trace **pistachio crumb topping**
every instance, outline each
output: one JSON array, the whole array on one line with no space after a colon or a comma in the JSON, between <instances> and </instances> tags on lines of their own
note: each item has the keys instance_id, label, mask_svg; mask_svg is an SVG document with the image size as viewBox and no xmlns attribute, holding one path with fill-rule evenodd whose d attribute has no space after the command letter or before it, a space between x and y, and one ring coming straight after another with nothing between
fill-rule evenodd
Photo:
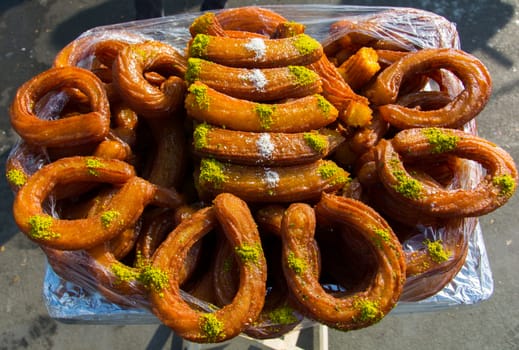
<instances>
[{"instance_id":1,"label":"pistachio crumb topping","mask_svg":"<svg viewBox=\"0 0 519 350\"><path fill-rule=\"evenodd\" d=\"M324 135L321 134L317 132L306 132L303 136L305 141L307 145L311 147L312 149L320 154L324 154L328 148L329 146L328 138Z\"/></svg>"},{"instance_id":2,"label":"pistachio crumb topping","mask_svg":"<svg viewBox=\"0 0 519 350\"><path fill-rule=\"evenodd\" d=\"M420 130L426 137L428 141L431 145L433 153L442 153L451 151L456 148L459 141L459 137L447 131L443 131L438 128L433 127L429 128L424 128Z\"/></svg>"},{"instance_id":3,"label":"pistachio crumb topping","mask_svg":"<svg viewBox=\"0 0 519 350\"><path fill-rule=\"evenodd\" d=\"M297 51L302 55L307 55L312 53L320 49L321 45L318 41L306 34L301 34L294 36L295 39L293 44Z\"/></svg>"},{"instance_id":4,"label":"pistachio crumb topping","mask_svg":"<svg viewBox=\"0 0 519 350\"><path fill-rule=\"evenodd\" d=\"M114 275L117 279L118 284L119 283L124 282L129 282L136 281L138 278L139 274L138 270L129 267L121 263L117 262L111 265L111 270Z\"/></svg>"},{"instance_id":5,"label":"pistachio crumb topping","mask_svg":"<svg viewBox=\"0 0 519 350\"><path fill-rule=\"evenodd\" d=\"M88 172L90 175L97 176L99 175L98 169L99 169L105 166L104 165L100 160L93 158L87 158L85 161Z\"/></svg>"},{"instance_id":6,"label":"pistachio crumb topping","mask_svg":"<svg viewBox=\"0 0 519 350\"><path fill-rule=\"evenodd\" d=\"M200 123L202 124L197 125L193 133L193 141L195 149L198 150L205 148L207 145L207 141L208 135L212 127L209 124L205 123Z\"/></svg>"},{"instance_id":7,"label":"pistachio crumb topping","mask_svg":"<svg viewBox=\"0 0 519 350\"><path fill-rule=\"evenodd\" d=\"M219 188L222 184L228 180L228 176L224 172L224 165L220 162L214 159L210 158L205 158L201 160L200 169L199 182L204 183L211 183L215 188Z\"/></svg>"},{"instance_id":8,"label":"pistachio crumb topping","mask_svg":"<svg viewBox=\"0 0 519 350\"><path fill-rule=\"evenodd\" d=\"M208 45L210 41L210 36L205 34L199 33L194 38L190 46L189 51L190 56L203 58L206 54L206 50Z\"/></svg>"},{"instance_id":9,"label":"pistachio crumb topping","mask_svg":"<svg viewBox=\"0 0 519 350\"><path fill-rule=\"evenodd\" d=\"M224 329L224 323L220 320L217 317L214 313L203 313L200 317L200 328L203 336L206 337L209 342L214 342L220 338L222 338L225 336Z\"/></svg>"},{"instance_id":10,"label":"pistachio crumb topping","mask_svg":"<svg viewBox=\"0 0 519 350\"><path fill-rule=\"evenodd\" d=\"M318 97L317 98L317 105L319 109L320 110L321 110L325 117L329 117L332 110L336 108L325 98L321 95L318 94L314 96Z\"/></svg>"},{"instance_id":11,"label":"pistachio crumb topping","mask_svg":"<svg viewBox=\"0 0 519 350\"><path fill-rule=\"evenodd\" d=\"M389 242L391 238L389 230L377 227L373 227L372 229L375 234L374 241L375 245L380 248L382 247L383 242Z\"/></svg>"},{"instance_id":12,"label":"pistachio crumb topping","mask_svg":"<svg viewBox=\"0 0 519 350\"><path fill-rule=\"evenodd\" d=\"M215 15L213 12L207 12L202 15L196 18L191 25L190 28L192 35L202 34L206 33L207 29L214 23Z\"/></svg>"},{"instance_id":13,"label":"pistachio crumb topping","mask_svg":"<svg viewBox=\"0 0 519 350\"><path fill-rule=\"evenodd\" d=\"M299 258L297 258L293 252L289 252L287 256L287 262L289 267L294 271L296 275L301 275L306 269L307 268L306 263L303 259Z\"/></svg>"},{"instance_id":14,"label":"pistachio crumb topping","mask_svg":"<svg viewBox=\"0 0 519 350\"><path fill-rule=\"evenodd\" d=\"M115 219L120 216L120 212L119 212L115 210L109 210L102 213L100 218L101 220L102 225L104 228L108 228Z\"/></svg>"},{"instance_id":15,"label":"pistachio crumb topping","mask_svg":"<svg viewBox=\"0 0 519 350\"><path fill-rule=\"evenodd\" d=\"M260 125L262 129L266 130L270 129L271 126L273 122L273 115L275 111L276 107L272 105L264 104L256 104L254 108L255 112L259 119Z\"/></svg>"},{"instance_id":16,"label":"pistachio crumb topping","mask_svg":"<svg viewBox=\"0 0 519 350\"><path fill-rule=\"evenodd\" d=\"M18 169L12 169L8 171L7 170L6 176L7 180L13 185L19 187L24 186L27 181L27 177L25 173L22 170Z\"/></svg>"},{"instance_id":17,"label":"pistachio crumb topping","mask_svg":"<svg viewBox=\"0 0 519 350\"><path fill-rule=\"evenodd\" d=\"M160 292L168 285L169 279L167 272L164 271L149 264L145 264L141 269L138 279L145 287L152 290L156 292Z\"/></svg>"},{"instance_id":18,"label":"pistachio crumb topping","mask_svg":"<svg viewBox=\"0 0 519 350\"><path fill-rule=\"evenodd\" d=\"M512 176L507 174L504 175L496 176L492 179L492 181L493 185L499 187L500 190L499 195L506 197L511 197L512 195L515 191L516 187L516 183Z\"/></svg>"},{"instance_id":19,"label":"pistachio crumb topping","mask_svg":"<svg viewBox=\"0 0 519 350\"><path fill-rule=\"evenodd\" d=\"M343 184L347 184L350 180L348 172L347 172L331 160L323 161L323 164L318 167L318 173L324 180L328 180L333 179L330 184L332 185Z\"/></svg>"},{"instance_id":20,"label":"pistachio crumb topping","mask_svg":"<svg viewBox=\"0 0 519 350\"><path fill-rule=\"evenodd\" d=\"M353 305L355 309L357 309L360 313L358 319L363 322L376 322L380 320L384 316L380 309L379 302L365 299L359 299L354 301Z\"/></svg>"},{"instance_id":21,"label":"pistachio crumb topping","mask_svg":"<svg viewBox=\"0 0 519 350\"><path fill-rule=\"evenodd\" d=\"M298 320L294 315L294 311L291 307L287 305L283 305L269 312L268 317L271 322L275 324L285 325L297 322Z\"/></svg>"},{"instance_id":22,"label":"pistachio crumb topping","mask_svg":"<svg viewBox=\"0 0 519 350\"><path fill-rule=\"evenodd\" d=\"M192 57L188 59L187 68L185 75L185 80L190 84L199 79L199 77L202 65L205 61L199 58L194 58Z\"/></svg>"},{"instance_id":23,"label":"pistachio crumb topping","mask_svg":"<svg viewBox=\"0 0 519 350\"><path fill-rule=\"evenodd\" d=\"M256 264L258 261L261 255L262 251L261 245L257 244L252 245L244 244L240 246L236 246L234 250L237 255L241 260L242 261L246 263L249 262Z\"/></svg>"},{"instance_id":24,"label":"pistachio crumb topping","mask_svg":"<svg viewBox=\"0 0 519 350\"><path fill-rule=\"evenodd\" d=\"M444 262L448 260L452 253L444 249L442 240L440 240L432 241L427 239L423 243L426 247L428 253L433 261L440 263Z\"/></svg>"},{"instance_id":25,"label":"pistachio crumb topping","mask_svg":"<svg viewBox=\"0 0 519 350\"><path fill-rule=\"evenodd\" d=\"M33 238L38 239L48 240L61 237L60 235L52 230L53 218L48 215L35 215L30 217L28 221L29 227L29 233L28 231L29 236Z\"/></svg>"},{"instance_id":26,"label":"pistachio crumb topping","mask_svg":"<svg viewBox=\"0 0 519 350\"><path fill-rule=\"evenodd\" d=\"M189 87L188 91L194 95L194 97L197 107L202 110L206 110L209 109L209 98L207 92L207 87L203 85L193 84Z\"/></svg>"},{"instance_id":27,"label":"pistachio crumb topping","mask_svg":"<svg viewBox=\"0 0 519 350\"><path fill-rule=\"evenodd\" d=\"M423 197L422 190L422 184L417 180L409 176L408 175L401 165L399 160L396 155L390 162L389 166L393 167L392 174L395 178L397 182L393 187L395 191L399 193L405 197L411 199L419 199Z\"/></svg>"},{"instance_id":28,"label":"pistachio crumb topping","mask_svg":"<svg viewBox=\"0 0 519 350\"><path fill-rule=\"evenodd\" d=\"M303 66L295 66L289 65L288 69L294 80L297 85L302 86L306 86L314 83L319 80L319 75L314 71Z\"/></svg>"}]
</instances>

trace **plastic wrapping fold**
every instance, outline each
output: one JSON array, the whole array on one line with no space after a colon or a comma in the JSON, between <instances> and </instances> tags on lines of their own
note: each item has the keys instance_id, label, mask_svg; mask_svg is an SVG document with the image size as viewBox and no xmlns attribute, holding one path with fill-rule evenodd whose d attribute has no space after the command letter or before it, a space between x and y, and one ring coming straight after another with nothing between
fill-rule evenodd
<instances>
[{"instance_id":1,"label":"plastic wrapping fold","mask_svg":"<svg viewBox=\"0 0 519 350\"><path fill-rule=\"evenodd\" d=\"M455 26L444 18L422 10L394 8L315 5L296 6L292 5L266 6L292 21L306 24L305 33L320 41L326 47L345 33L337 32L330 34L330 25L344 19L370 24L365 34L392 42L406 50L445 47L459 48L459 40ZM50 316L63 321L126 324L156 323L160 321L148 310L146 302L124 297L124 303L112 303L104 296L111 293L110 299L119 298L112 290L99 293L99 284L91 278L92 260L85 252L58 252L48 250L49 263L46 267L43 292L46 305ZM392 312L397 313L430 311L458 305L471 305L489 298L493 290L493 280L480 227L476 219L464 219L457 229L462 230L468 246L468 253L456 276L441 290L428 298L415 302L402 301ZM201 13L186 13L173 16L95 28L83 33L80 38L94 38L98 39L115 38L131 41L158 40L169 44L183 52L191 38L188 28ZM463 187L469 188L479 182L482 171L479 165L468 161L462 164L460 180ZM404 247L408 252L417 249L425 239L441 239L444 233L432 231L425 228L417 239L405 242ZM404 291L414 295L414 289L419 290L432 283L439 283L443 273L437 272L438 281L421 276L409 279ZM44 162L44 157L32 149L33 158L27 158L26 170L31 173ZM24 151L22 143L14 146L10 159L20 158L19 153ZM77 59L78 65L88 67L91 62L87 55ZM468 132L476 133L475 121L466 126ZM53 101L59 104L59 96ZM313 323L305 321L304 325Z\"/></svg>"}]
</instances>

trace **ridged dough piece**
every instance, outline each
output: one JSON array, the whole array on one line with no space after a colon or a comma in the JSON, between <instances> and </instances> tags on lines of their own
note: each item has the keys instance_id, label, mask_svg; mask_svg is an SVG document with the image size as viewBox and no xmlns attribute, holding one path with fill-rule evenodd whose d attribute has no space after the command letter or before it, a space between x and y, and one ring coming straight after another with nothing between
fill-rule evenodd
<instances>
[{"instance_id":1,"label":"ridged dough piece","mask_svg":"<svg viewBox=\"0 0 519 350\"><path fill-rule=\"evenodd\" d=\"M398 302L405 280L405 260L398 240L391 228L384 219L364 203L344 197L324 193L314 209L306 204L294 203L285 211L281 226L281 234L283 241L283 269L289 286L294 296L303 307L302 311L310 318L334 328L342 330L358 329L369 326L381 320ZM308 255L308 247L314 239L316 224L316 217L332 224L344 235L353 235L362 237L376 257L376 270L368 284L359 291L346 293L342 295L333 295L326 292L319 282L319 276L314 275L311 260Z\"/></svg>"},{"instance_id":2,"label":"ridged dough piece","mask_svg":"<svg viewBox=\"0 0 519 350\"><path fill-rule=\"evenodd\" d=\"M432 215L445 218L478 216L486 214L505 204L516 190L518 175L514 161L508 153L501 148L490 142L477 136L455 129L433 128L417 128L400 131L391 141L381 140L375 149L378 176L390 195L413 204L417 210ZM453 189L442 189L430 186L426 182L421 182L411 176L404 166L404 162L415 159L430 157L437 157L443 155L451 155L479 162L486 170L486 176L472 189L457 188Z\"/></svg>"},{"instance_id":3,"label":"ridged dough piece","mask_svg":"<svg viewBox=\"0 0 519 350\"><path fill-rule=\"evenodd\" d=\"M492 88L492 82L489 72L482 62L475 57L460 50L452 49L423 49L405 56L400 59L381 72L373 84L366 90L366 95L373 104L377 105L380 115L395 127L402 129L417 127L445 127L456 128L463 125L475 117L485 106L491 94ZM396 104L401 84L408 77L417 74L431 72L439 69L444 69L448 70L457 76L463 84L464 88L453 100L441 108L434 110L423 111L402 106Z\"/></svg>"},{"instance_id":4,"label":"ridged dough piece","mask_svg":"<svg viewBox=\"0 0 519 350\"><path fill-rule=\"evenodd\" d=\"M268 131L273 132L302 132L321 128L335 121L339 112L322 95L314 94L285 102L265 104L235 98L219 92L198 81L190 85L185 101L185 107L189 116L199 121L235 130L258 132Z\"/></svg>"},{"instance_id":5,"label":"ridged dough piece","mask_svg":"<svg viewBox=\"0 0 519 350\"><path fill-rule=\"evenodd\" d=\"M188 61L188 68L186 74L186 80L190 83L198 80L218 91L234 97L254 101L270 101L291 98L297 98L322 92L322 86L320 76L313 71L303 66L291 66L275 68L253 69L229 67L205 60L191 57Z\"/></svg>"},{"instance_id":6,"label":"ridged dough piece","mask_svg":"<svg viewBox=\"0 0 519 350\"><path fill-rule=\"evenodd\" d=\"M264 68L281 67L291 65L306 65L317 61L323 54L322 47L318 41L305 34L301 34L291 37L279 39L243 38L212 36L204 34L197 34L191 42L188 51L190 57L203 58L220 64L234 67L257 68Z\"/></svg>"},{"instance_id":7,"label":"ridged dough piece","mask_svg":"<svg viewBox=\"0 0 519 350\"><path fill-rule=\"evenodd\" d=\"M102 82L91 72L85 69L74 67L65 67L61 68L51 68L35 76L22 85L18 90L10 109L11 124L16 132L29 144L51 147L64 147L81 145L102 140L109 133L110 123L110 114L108 98ZM48 119L41 119L37 112L38 103L50 92L54 91L68 94L67 88L71 91L79 91L86 96L91 111L86 113L79 113L65 118L49 119L56 115L50 115ZM59 114L62 111L55 111Z\"/></svg>"},{"instance_id":8,"label":"ridged dough piece","mask_svg":"<svg viewBox=\"0 0 519 350\"><path fill-rule=\"evenodd\" d=\"M194 130L194 150L199 155L214 158L239 164L254 165L271 165L282 166L309 163L325 157L333 151L345 139L337 132L326 129L301 133L258 133L237 131L211 126L202 122Z\"/></svg>"},{"instance_id":9,"label":"ridged dough piece","mask_svg":"<svg viewBox=\"0 0 519 350\"><path fill-rule=\"evenodd\" d=\"M342 189L349 181L349 173L330 160L319 160L310 164L279 167L264 167L240 165L229 163L220 162L214 159L204 158L201 162L200 166L195 173L195 181L201 197L210 197L220 193L227 192L234 194L249 202L288 202L319 199L322 192L332 192Z\"/></svg>"},{"instance_id":10,"label":"ridged dough piece","mask_svg":"<svg viewBox=\"0 0 519 350\"><path fill-rule=\"evenodd\" d=\"M164 272L167 278L162 288L150 291L153 312L165 324L185 339L200 343L221 342L236 336L255 320L263 308L266 290L267 268L257 228L246 202L226 192L215 198L213 206L202 209L180 223L159 248L153 258L153 267ZM211 230L215 228L219 224L234 252L239 268L240 279L238 290L231 303L216 310L206 311L193 307L186 301L186 297L180 289L180 282L177 272L183 265L190 248Z\"/></svg>"}]
</instances>

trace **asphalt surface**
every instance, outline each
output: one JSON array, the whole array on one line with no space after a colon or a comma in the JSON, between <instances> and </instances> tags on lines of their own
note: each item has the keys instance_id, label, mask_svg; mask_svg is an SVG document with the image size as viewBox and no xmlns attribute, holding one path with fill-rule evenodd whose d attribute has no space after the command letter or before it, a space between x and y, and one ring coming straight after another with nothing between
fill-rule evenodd
<instances>
[{"instance_id":1,"label":"asphalt surface","mask_svg":"<svg viewBox=\"0 0 519 350\"><path fill-rule=\"evenodd\" d=\"M345 333L329 329L329 349L511 349L519 349L519 276L517 271L519 251L518 227L519 198L516 194L503 208L480 218L480 220L494 281L494 293L489 299L475 305L452 307L441 311L391 314L379 323L366 329ZM60 322L49 317L42 299L42 285L45 261L41 250L18 231L11 214L13 196L3 177L0 182L0 237L0 349L182 349L182 341L161 324L115 325L72 324ZM83 0L79 1L53 0L23 1L3 0L0 4L0 66L3 70L0 75L0 165L5 173L5 161L11 147L17 139L9 125L8 108L18 87L32 76L50 67L54 55L65 45L86 30L97 26L134 20L136 16L132 1ZM369 6L373 5L415 7L435 12L456 23L460 35L462 48L480 58L490 70L494 83L492 98L478 119L479 134L505 148L515 159L519 159L519 147L517 133L519 129L519 44L516 36L519 31L519 1L482 1L421 0L417 1L349 1L344 4ZM201 3L184 1L169 1L165 6L165 15L197 10ZM302 3L316 3L316 1L233 1L228 1L227 6ZM305 349L311 349L316 343L315 330L310 328L303 333L298 344ZM249 345L238 338L232 343L211 347L215 349L244 349ZM342 1L318 1L323 4L343 4Z\"/></svg>"}]
</instances>

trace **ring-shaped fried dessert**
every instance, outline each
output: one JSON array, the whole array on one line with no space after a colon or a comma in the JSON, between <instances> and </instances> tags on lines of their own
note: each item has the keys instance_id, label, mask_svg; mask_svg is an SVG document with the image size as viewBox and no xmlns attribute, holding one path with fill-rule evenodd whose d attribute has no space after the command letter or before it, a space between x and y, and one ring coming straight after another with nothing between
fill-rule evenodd
<instances>
[{"instance_id":1,"label":"ring-shaped fried dessert","mask_svg":"<svg viewBox=\"0 0 519 350\"><path fill-rule=\"evenodd\" d=\"M116 236L124 229L137 220L146 204L154 200L157 194L156 187L146 181L135 176L133 168L125 162L97 157L81 157L77 156L61 159L44 166L30 177L27 182L20 190L14 200L13 209L14 218L21 231L25 233L30 239L38 243L52 248L69 250L84 249L90 248ZM106 183L122 186L105 211L89 218L73 220L63 220L52 216L44 211L44 204L55 188L72 183Z\"/></svg>"},{"instance_id":2,"label":"ring-shaped fried dessert","mask_svg":"<svg viewBox=\"0 0 519 350\"><path fill-rule=\"evenodd\" d=\"M274 132L301 132L318 129L334 122L338 116L338 112L332 104L319 94L310 95L284 102L274 103L259 103L235 98L217 91L199 81L195 81L189 88L185 101L185 107L189 116L199 121L235 130L255 132L269 131Z\"/></svg>"},{"instance_id":3,"label":"ring-shaped fried dessert","mask_svg":"<svg viewBox=\"0 0 519 350\"><path fill-rule=\"evenodd\" d=\"M285 334L301 323L303 317L293 304L290 295L281 267L281 239L278 232L274 234L262 232L260 227L260 235L267 263L267 290L263 308L256 320L244 330L245 334L256 339L265 339L274 338ZM238 266L232 246L224 240L218 240L219 248L214 259L213 281L216 298L218 305L229 304L236 293L239 283L239 273Z\"/></svg>"},{"instance_id":4,"label":"ring-shaped fried dessert","mask_svg":"<svg viewBox=\"0 0 519 350\"><path fill-rule=\"evenodd\" d=\"M399 131L391 141L381 140L375 149L378 176L390 195L413 204L418 211L444 218L478 216L488 213L505 204L515 191L518 177L516 166L510 155L500 147L480 137L459 130L440 128L416 128ZM451 155L475 161L482 165L486 170L486 174L476 187L472 189L457 188L453 189L442 189L417 180L406 170L404 165L405 161L419 158L440 157L446 155Z\"/></svg>"},{"instance_id":5,"label":"ring-shaped fried dessert","mask_svg":"<svg viewBox=\"0 0 519 350\"><path fill-rule=\"evenodd\" d=\"M330 160L320 160L306 164L290 166L260 167L221 162L211 158L202 158L199 168L195 172L195 185L201 197L205 198L226 192L232 193L249 202L286 202L312 200L318 199L322 192L333 192L341 189L350 181L349 173Z\"/></svg>"},{"instance_id":6,"label":"ring-shaped fried dessert","mask_svg":"<svg viewBox=\"0 0 519 350\"><path fill-rule=\"evenodd\" d=\"M252 68L270 68L294 65L304 66L313 63L323 56L323 52L322 47L318 41L305 34L300 34L290 37L278 39L265 39L256 37L248 38L243 38L212 36L205 34L197 34L190 43L188 51L190 57L201 58L223 65L233 67Z\"/></svg>"},{"instance_id":7,"label":"ring-shaped fried dessert","mask_svg":"<svg viewBox=\"0 0 519 350\"><path fill-rule=\"evenodd\" d=\"M96 69L103 66L110 70L113 62L120 50L127 45L145 41L146 37L127 31L106 33L98 33L81 36L72 41L59 51L55 57L53 63L53 67L59 67L76 66L92 70Z\"/></svg>"},{"instance_id":8,"label":"ring-shaped fried dessert","mask_svg":"<svg viewBox=\"0 0 519 350\"><path fill-rule=\"evenodd\" d=\"M193 143L195 153L201 156L209 157L238 164L253 165L269 165L284 166L309 163L325 157L333 152L345 139L339 133L329 129L323 129L301 133L278 133L270 132L258 133L238 131L215 127L205 123L198 124L193 133Z\"/></svg>"},{"instance_id":9,"label":"ring-shaped fried dessert","mask_svg":"<svg viewBox=\"0 0 519 350\"><path fill-rule=\"evenodd\" d=\"M381 116L397 128L402 129L417 127L445 127L456 128L463 125L475 117L485 106L491 94L492 82L488 71L484 64L477 58L463 51L449 48L423 49L406 55L382 71L372 85L366 90L366 96L376 105ZM399 90L403 81L407 78L416 74L431 72L444 68L456 75L461 81L463 85L463 90L442 108L434 110L421 110L410 108L395 104L398 98Z\"/></svg>"},{"instance_id":10,"label":"ring-shaped fried dessert","mask_svg":"<svg viewBox=\"0 0 519 350\"><path fill-rule=\"evenodd\" d=\"M182 105L186 86L183 80L187 67L186 58L173 47L165 43L157 41L148 41L141 43L126 46L119 54L113 65L113 81L119 93L128 106L144 117L167 117ZM150 83L145 77L145 73L154 71L164 76L165 80L158 86Z\"/></svg>"},{"instance_id":11,"label":"ring-shaped fried dessert","mask_svg":"<svg viewBox=\"0 0 519 350\"><path fill-rule=\"evenodd\" d=\"M282 259L284 272L292 292L303 307L303 312L309 317L333 328L344 330L350 330L366 327L379 321L395 306L400 296L405 280L405 265L404 256L399 243L391 228L379 214L361 202L349 198L328 194L324 194L314 209L306 204L298 203L291 204L283 216L281 228L283 243ZM363 290L341 296L329 294L319 283L319 277L314 274L308 255L308 246L314 239L316 224L316 216L337 226L340 231L341 224L350 229L343 232L353 232L363 237L376 257L376 271L368 286Z\"/></svg>"},{"instance_id":12,"label":"ring-shaped fried dessert","mask_svg":"<svg viewBox=\"0 0 519 350\"><path fill-rule=\"evenodd\" d=\"M261 34L271 37L273 36L280 24L288 22L286 18L272 10L253 6L246 6L239 8L232 8L220 11L216 14L216 18L221 26L226 30L233 31L243 31Z\"/></svg>"},{"instance_id":13,"label":"ring-shaped fried dessert","mask_svg":"<svg viewBox=\"0 0 519 350\"><path fill-rule=\"evenodd\" d=\"M150 297L154 312L160 320L185 339L196 342L220 342L236 336L257 318L264 304L267 274L265 260L258 231L247 204L237 197L230 194L220 194L213 202L213 206L202 209L180 223L155 253L152 266L165 272L167 280L159 291L151 290ZM183 299L177 274L190 248L207 233L219 224L230 244L231 244L239 262L240 280L238 290L231 303L213 312L206 312L194 309Z\"/></svg>"},{"instance_id":14,"label":"ring-shaped fried dessert","mask_svg":"<svg viewBox=\"0 0 519 350\"><path fill-rule=\"evenodd\" d=\"M189 58L186 79L189 84L197 80L218 91L233 97L253 101L271 101L292 98L298 98L322 92L321 84L321 80L318 74L311 70L303 66L289 66L273 68L254 69L229 67L205 60L196 58Z\"/></svg>"},{"instance_id":15,"label":"ring-shaped fried dessert","mask_svg":"<svg viewBox=\"0 0 519 350\"><path fill-rule=\"evenodd\" d=\"M109 104L105 90L101 81L90 71L75 67L66 67L64 68L51 68L37 75L22 85L18 90L10 109L11 124L17 133L28 143L42 146L55 147L73 146L100 141L108 134L110 126L110 115ZM76 89L86 96L91 111L62 118L45 120L38 117L36 110L39 101L49 93L62 90L68 88Z\"/></svg>"}]
</instances>

